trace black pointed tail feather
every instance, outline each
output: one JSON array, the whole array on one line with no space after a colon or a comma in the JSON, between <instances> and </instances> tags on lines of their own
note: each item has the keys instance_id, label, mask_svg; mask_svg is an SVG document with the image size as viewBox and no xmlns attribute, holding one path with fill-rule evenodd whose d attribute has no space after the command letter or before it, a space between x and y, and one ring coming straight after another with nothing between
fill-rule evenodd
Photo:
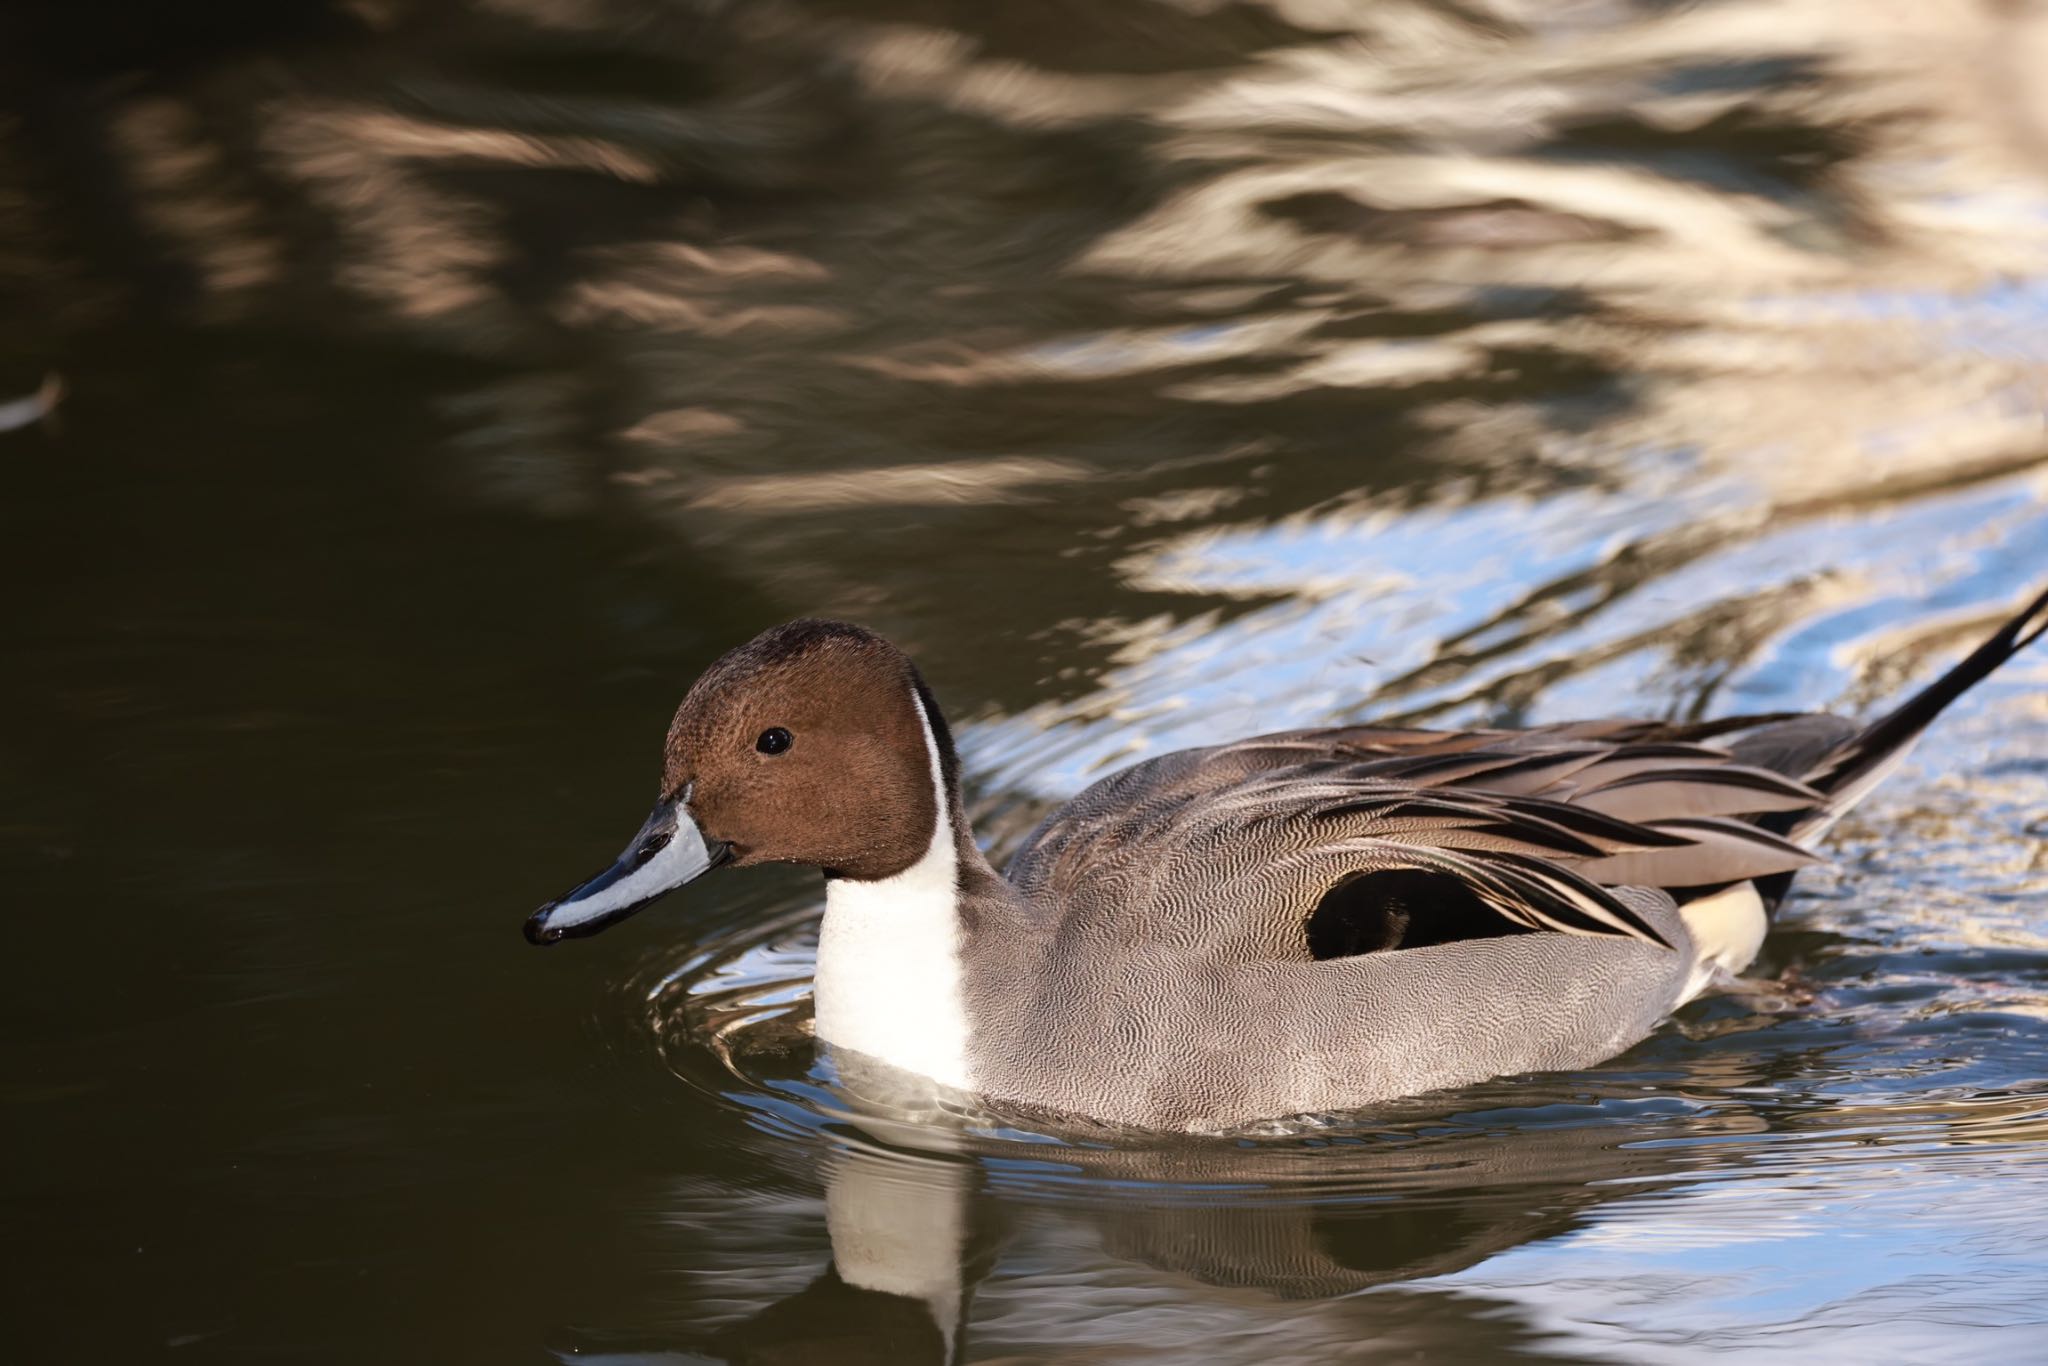
<instances>
[{"instance_id":1,"label":"black pointed tail feather","mask_svg":"<svg viewBox=\"0 0 2048 1366\"><path fill-rule=\"evenodd\" d=\"M1828 794L1829 800L1822 808L1801 812L1770 813L1756 822L1765 828L1802 844L1816 837L1865 795L1944 709L2020 651L2048 632L2048 590L2043 591L1968 656L1897 708L1827 751L1801 778L1809 786ZM1790 887L1794 874L1786 871L1755 880L1755 886L1768 912L1774 914Z\"/></svg>"},{"instance_id":2,"label":"black pointed tail feather","mask_svg":"<svg viewBox=\"0 0 2048 1366\"><path fill-rule=\"evenodd\" d=\"M1795 838L1803 831L1827 824L1851 807L1944 709L2020 651L2048 632L2048 591L2044 591L1965 658L1898 707L1844 741L1828 753L1802 779L1808 785L1829 795L1830 801L1824 809L1799 817L1791 832Z\"/></svg>"}]
</instances>

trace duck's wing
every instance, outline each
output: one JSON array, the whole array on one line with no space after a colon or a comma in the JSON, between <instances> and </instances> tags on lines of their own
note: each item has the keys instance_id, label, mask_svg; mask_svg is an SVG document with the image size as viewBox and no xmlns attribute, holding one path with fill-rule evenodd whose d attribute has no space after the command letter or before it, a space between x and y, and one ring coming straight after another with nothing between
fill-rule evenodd
<instances>
[{"instance_id":1,"label":"duck's wing","mask_svg":"<svg viewBox=\"0 0 2048 1366\"><path fill-rule=\"evenodd\" d=\"M1737 882L1797 868L1812 860L1802 849L1750 822L1760 815L1813 809L1821 794L1782 774L1749 764L1679 728L1639 722L1602 722L1527 731L1413 731L1373 728L1285 733L1162 757L1104 779L1047 820L1012 861L1011 877L1061 908L1063 934L1178 945L1237 957L1317 957L1536 930L1668 941L1615 887L1688 888Z\"/></svg>"},{"instance_id":2,"label":"duck's wing","mask_svg":"<svg viewBox=\"0 0 2048 1366\"><path fill-rule=\"evenodd\" d=\"M1055 914L1060 935L1199 949L1229 959L1327 957L1536 930L1668 942L1653 923L1682 895L1752 883L1763 907L1778 900L1792 871L1812 859L1803 848L1872 788L1944 708L2048 631L2048 590L2029 600L1959 663L1865 727L1831 717L1779 714L1680 724L1611 719L1517 730L1435 731L1364 727L1282 733L1154 759L1102 780L1044 822L1012 862L1012 876Z\"/></svg>"}]
</instances>

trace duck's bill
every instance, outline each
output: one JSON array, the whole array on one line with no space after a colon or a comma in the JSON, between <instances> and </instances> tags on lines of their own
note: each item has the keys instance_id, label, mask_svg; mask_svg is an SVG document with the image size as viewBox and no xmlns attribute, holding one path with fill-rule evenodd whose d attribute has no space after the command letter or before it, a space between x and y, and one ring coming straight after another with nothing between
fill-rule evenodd
<instances>
[{"instance_id":1,"label":"duck's bill","mask_svg":"<svg viewBox=\"0 0 2048 1366\"><path fill-rule=\"evenodd\" d=\"M540 945L597 933L730 859L730 846L704 837L687 810L685 794L659 803L625 851L610 868L534 912L524 924L526 939Z\"/></svg>"}]
</instances>

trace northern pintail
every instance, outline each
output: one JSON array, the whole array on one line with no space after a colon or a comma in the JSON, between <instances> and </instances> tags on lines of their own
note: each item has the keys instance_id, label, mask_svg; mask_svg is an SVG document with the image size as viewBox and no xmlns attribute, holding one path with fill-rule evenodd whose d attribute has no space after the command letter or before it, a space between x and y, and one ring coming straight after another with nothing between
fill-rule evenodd
<instances>
[{"instance_id":1,"label":"northern pintail","mask_svg":"<svg viewBox=\"0 0 2048 1366\"><path fill-rule=\"evenodd\" d=\"M2048 629L2046 592L1935 682L1868 727L1823 714L1732 717L1699 723L1605 720L1513 730L1440 731L1366 726L1278 733L1150 758L1097 782L1042 822L999 875L977 847L962 807L956 755L945 720L913 662L886 640L857 626L811 619L779 626L721 657L688 691L667 734L659 802L616 864L530 916L525 934L537 945L594 933L716 867L781 862L819 867L828 881L815 976L815 1034L831 1048L988 1101L1148 1128L1202 1130L1340 1109L1507 1074L1588 1067L1633 1045L1718 976L1747 967L1813 841L1883 777L1943 708Z\"/></svg>"}]
</instances>

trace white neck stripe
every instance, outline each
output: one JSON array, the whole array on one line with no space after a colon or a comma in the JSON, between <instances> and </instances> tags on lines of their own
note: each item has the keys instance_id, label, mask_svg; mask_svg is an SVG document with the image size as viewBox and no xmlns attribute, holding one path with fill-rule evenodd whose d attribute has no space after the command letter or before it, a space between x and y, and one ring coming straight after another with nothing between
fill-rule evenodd
<instances>
[{"instance_id":1,"label":"white neck stripe","mask_svg":"<svg viewBox=\"0 0 2048 1366\"><path fill-rule=\"evenodd\" d=\"M910 867L892 877L869 881L838 877L828 885L826 911L820 934L815 990L817 1036L835 1048L849 1050L962 1090L971 1089L967 1053L968 1028L962 991L961 930L958 915L958 850L940 752L931 718L914 688L911 697L921 722L935 803L933 830L925 853Z\"/></svg>"}]
</instances>

